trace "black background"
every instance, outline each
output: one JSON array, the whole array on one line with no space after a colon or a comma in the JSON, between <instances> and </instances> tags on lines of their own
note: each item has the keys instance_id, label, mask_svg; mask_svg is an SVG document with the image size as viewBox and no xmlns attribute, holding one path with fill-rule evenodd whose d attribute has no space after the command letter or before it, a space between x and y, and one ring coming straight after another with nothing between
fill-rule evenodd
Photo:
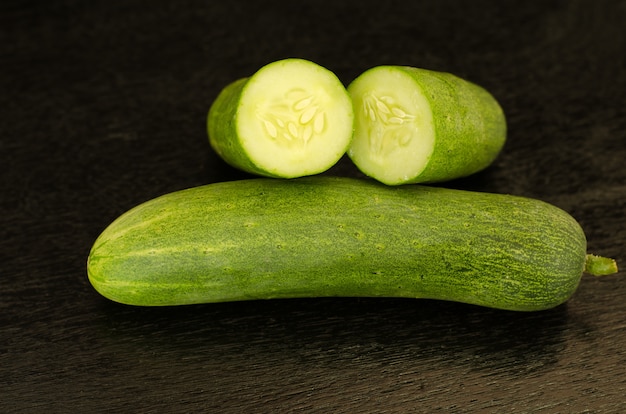
<instances>
[{"instance_id":1,"label":"black background","mask_svg":"<svg viewBox=\"0 0 626 414\"><path fill-rule=\"evenodd\" d=\"M208 146L205 129L206 111L222 87L274 60L293 56L312 60L332 70L346 84L372 65L399 64L451 72L486 87L501 103L507 116L510 135L501 156L487 171L442 185L538 198L563 208L579 221L587 233L589 250L625 263L626 139L626 1L342 1L336 0L243 2L139 0L52 1L6 0L0 6L0 117L0 412L221 412L228 413L283 412L355 413L438 412L625 412L626 404L626 284L623 273L605 278L586 276L568 304L540 313L512 313L452 303L421 300L332 298L231 303L170 308L137 308L106 301L91 288L86 276L86 259L93 241L112 220L131 207L166 192L209 183L248 177L221 162ZM327 174L361 177L353 165L345 158Z\"/></svg>"}]
</instances>

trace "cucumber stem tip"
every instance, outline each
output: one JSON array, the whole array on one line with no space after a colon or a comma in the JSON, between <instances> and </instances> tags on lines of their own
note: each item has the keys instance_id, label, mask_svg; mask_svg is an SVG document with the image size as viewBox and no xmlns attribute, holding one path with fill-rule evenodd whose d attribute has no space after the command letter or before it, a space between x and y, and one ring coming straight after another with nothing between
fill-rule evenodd
<instances>
[{"instance_id":1,"label":"cucumber stem tip","mask_svg":"<svg viewBox=\"0 0 626 414\"><path fill-rule=\"evenodd\" d=\"M584 272L594 276L603 276L613 274L618 272L618 267L616 261L613 259L595 255L593 254L587 254L586 256Z\"/></svg>"}]
</instances>

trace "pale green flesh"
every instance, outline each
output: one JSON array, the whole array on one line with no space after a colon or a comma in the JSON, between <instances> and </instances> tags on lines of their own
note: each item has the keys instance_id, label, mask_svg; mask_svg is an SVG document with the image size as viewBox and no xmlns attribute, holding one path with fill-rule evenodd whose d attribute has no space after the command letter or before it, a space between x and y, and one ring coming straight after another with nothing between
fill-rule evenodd
<instances>
[{"instance_id":1,"label":"pale green flesh","mask_svg":"<svg viewBox=\"0 0 626 414\"><path fill-rule=\"evenodd\" d=\"M504 144L506 136L506 124L503 112L496 100L483 88L450 74L409 67L393 66L379 66L364 72L347 87L353 101L355 116L355 134L347 153L358 168L367 175L389 185L446 181L475 173L489 166L495 159Z\"/></svg>"},{"instance_id":2,"label":"pale green flesh","mask_svg":"<svg viewBox=\"0 0 626 414\"><path fill-rule=\"evenodd\" d=\"M239 168L254 173L273 177L290 178L320 173L334 165L346 151L352 137L353 127L353 112L351 102L346 90L333 73L314 63L300 59L287 59L269 64L262 68L250 78L238 81L234 86L225 88L225 94L233 96L218 98L209 112L208 127L211 144L226 161Z\"/></svg>"},{"instance_id":3,"label":"pale green flesh","mask_svg":"<svg viewBox=\"0 0 626 414\"><path fill-rule=\"evenodd\" d=\"M122 303L151 306L278 298L337 296L402 297L450 300L510 310L530 311L551 308L567 300L575 292L584 268L586 241L581 228L571 216L557 208L542 202L518 197L417 186L389 187L368 181L327 177L309 177L292 180L257 179L214 184L169 194L145 203L124 214L104 231L93 246L88 263L88 272L91 283L102 295Z\"/></svg>"},{"instance_id":4,"label":"pale green flesh","mask_svg":"<svg viewBox=\"0 0 626 414\"><path fill-rule=\"evenodd\" d=\"M418 175L426 166L433 150L435 137L431 110L429 102L413 79L402 71L392 68L384 67L377 70L369 71L351 84L349 90L355 109L355 134L348 153L353 162L366 174L388 184L394 184L406 182Z\"/></svg>"}]
</instances>

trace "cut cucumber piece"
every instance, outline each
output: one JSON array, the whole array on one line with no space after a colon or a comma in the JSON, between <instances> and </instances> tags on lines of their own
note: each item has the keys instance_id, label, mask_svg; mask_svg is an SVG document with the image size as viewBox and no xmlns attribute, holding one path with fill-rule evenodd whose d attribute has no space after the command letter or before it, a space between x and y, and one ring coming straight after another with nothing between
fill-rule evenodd
<instances>
[{"instance_id":1,"label":"cut cucumber piece","mask_svg":"<svg viewBox=\"0 0 626 414\"><path fill-rule=\"evenodd\" d=\"M353 134L353 112L351 99L341 81L330 71L310 61L294 58L274 62L267 65L250 77L238 80L227 86L218 96L209 111L207 125L209 140L212 147L227 163L242 170L258 175L280 178L291 178L321 173L333 166L346 152Z\"/></svg>"},{"instance_id":2,"label":"cut cucumber piece","mask_svg":"<svg viewBox=\"0 0 626 414\"><path fill-rule=\"evenodd\" d=\"M401 66L379 66L366 71L348 86L348 91L353 101L355 116L355 133L347 154L364 174L389 185L415 183L438 182L466 176L482 170L492 163L504 145L506 137L506 123L503 111L493 96L481 87L451 74Z\"/></svg>"}]
</instances>

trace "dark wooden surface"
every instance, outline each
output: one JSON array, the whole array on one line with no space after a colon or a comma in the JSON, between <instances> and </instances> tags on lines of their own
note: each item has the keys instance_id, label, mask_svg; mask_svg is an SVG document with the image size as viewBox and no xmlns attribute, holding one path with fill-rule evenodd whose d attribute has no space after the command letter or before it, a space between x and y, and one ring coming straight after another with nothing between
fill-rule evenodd
<instances>
[{"instance_id":1,"label":"dark wooden surface","mask_svg":"<svg viewBox=\"0 0 626 414\"><path fill-rule=\"evenodd\" d=\"M85 263L91 244L106 225L131 206L167 192L202 184L247 177L222 163L208 147L204 126L207 109L221 88L272 61L293 56L310 59L334 71L345 84L372 65L402 64L452 72L487 87L500 101L508 117L509 137L503 153L488 171L444 185L536 197L562 207L578 219L588 235L590 251L615 258L626 267L626 109L626 1L328 1L79 1L7 0L0 4L0 413L62 412L227 413L307 412L324 413L478 412L493 413L626 413L626 281L622 274L600 279L585 277L578 292L567 304L546 312L519 314L444 302L389 299L313 299L254 302L153 309L122 306L100 297L87 282ZM328 174L360 176L345 159Z\"/></svg>"}]
</instances>

